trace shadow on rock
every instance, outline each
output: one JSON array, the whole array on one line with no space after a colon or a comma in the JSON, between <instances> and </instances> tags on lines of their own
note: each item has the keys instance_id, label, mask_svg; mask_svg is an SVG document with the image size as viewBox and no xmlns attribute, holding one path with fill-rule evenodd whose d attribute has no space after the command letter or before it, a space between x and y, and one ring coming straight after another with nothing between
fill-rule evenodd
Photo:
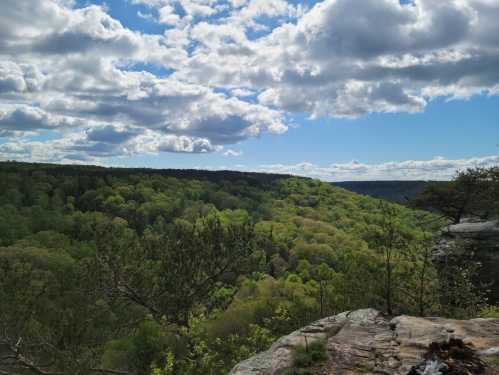
<instances>
[{"instance_id":1,"label":"shadow on rock","mask_svg":"<svg viewBox=\"0 0 499 375\"><path fill-rule=\"evenodd\" d=\"M451 339L447 342L443 343L431 343L425 359L421 364L412 368L408 375L460 375L485 374L486 366L484 362L479 358L473 349L465 345L463 341L459 339Z\"/></svg>"}]
</instances>

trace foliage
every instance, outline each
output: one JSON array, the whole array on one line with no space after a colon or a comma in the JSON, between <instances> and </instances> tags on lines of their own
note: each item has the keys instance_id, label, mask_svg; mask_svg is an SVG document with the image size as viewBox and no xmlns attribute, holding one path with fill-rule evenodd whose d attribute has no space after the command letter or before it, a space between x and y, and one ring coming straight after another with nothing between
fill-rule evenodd
<instances>
[{"instance_id":1,"label":"foliage","mask_svg":"<svg viewBox=\"0 0 499 375\"><path fill-rule=\"evenodd\" d=\"M481 265L470 257L463 256L457 257L447 253L441 261L438 274L439 282L440 308L441 312L456 318L464 319L476 316L480 313L481 309L486 306L486 301L485 291L479 287L478 277Z\"/></svg>"},{"instance_id":2,"label":"foliage","mask_svg":"<svg viewBox=\"0 0 499 375\"><path fill-rule=\"evenodd\" d=\"M428 213L430 224L422 224L421 212L355 194L319 181L297 177L226 172L133 170L86 167L38 165L8 162L0 164L0 348L0 372L43 373L83 374L113 372L133 375L206 374L225 374L236 363L268 347L275 339L317 319L343 311L367 307L386 309L389 303L392 313L428 314L446 311L460 315L451 300L446 306L434 292L443 282L428 258L432 235L441 223Z\"/></svg>"},{"instance_id":3,"label":"foliage","mask_svg":"<svg viewBox=\"0 0 499 375\"><path fill-rule=\"evenodd\" d=\"M293 356L294 360L294 366L298 368L307 368L318 364L326 360L327 358L325 342L323 341L315 341L311 343L304 345L300 345L294 348Z\"/></svg>"},{"instance_id":4,"label":"foliage","mask_svg":"<svg viewBox=\"0 0 499 375\"><path fill-rule=\"evenodd\" d=\"M499 306L489 305L485 305L487 306L482 307L478 315L479 317L484 318L499 318Z\"/></svg>"},{"instance_id":5,"label":"foliage","mask_svg":"<svg viewBox=\"0 0 499 375\"><path fill-rule=\"evenodd\" d=\"M415 207L434 209L448 219L453 223L458 223L463 217L472 217L485 218L497 215L499 207L498 205L499 191L499 167L493 167L487 169L481 168L467 169L469 170L459 172L453 180L447 183L438 183L430 184L414 201Z\"/></svg>"},{"instance_id":6,"label":"foliage","mask_svg":"<svg viewBox=\"0 0 499 375\"><path fill-rule=\"evenodd\" d=\"M219 218L210 216L205 220L199 220L194 224L180 220L175 221L169 228L160 234L151 233L147 231L141 239L126 227L126 222L116 218L98 232L96 258L108 295L125 299L144 308L158 320L165 316L170 322L188 326L190 314L196 306L205 305L210 301L212 292L224 284L231 284L235 282L235 275L243 275L248 258L253 253L253 233L250 225L231 225L223 226Z\"/></svg>"}]
</instances>

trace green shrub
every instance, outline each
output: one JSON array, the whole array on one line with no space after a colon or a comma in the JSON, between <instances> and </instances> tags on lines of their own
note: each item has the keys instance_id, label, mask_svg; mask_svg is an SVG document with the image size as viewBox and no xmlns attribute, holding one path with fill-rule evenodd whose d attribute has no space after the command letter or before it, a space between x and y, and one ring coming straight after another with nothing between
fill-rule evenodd
<instances>
[{"instance_id":1,"label":"green shrub","mask_svg":"<svg viewBox=\"0 0 499 375\"><path fill-rule=\"evenodd\" d=\"M479 313L479 317L484 318L499 318L499 306L489 305L487 305L481 309Z\"/></svg>"},{"instance_id":2,"label":"green shrub","mask_svg":"<svg viewBox=\"0 0 499 375\"><path fill-rule=\"evenodd\" d=\"M294 366L298 368L306 368L311 367L323 362L327 359L325 341L317 341L304 346L303 345L299 346L294 349Z\"/></svg>"}]
</instances>

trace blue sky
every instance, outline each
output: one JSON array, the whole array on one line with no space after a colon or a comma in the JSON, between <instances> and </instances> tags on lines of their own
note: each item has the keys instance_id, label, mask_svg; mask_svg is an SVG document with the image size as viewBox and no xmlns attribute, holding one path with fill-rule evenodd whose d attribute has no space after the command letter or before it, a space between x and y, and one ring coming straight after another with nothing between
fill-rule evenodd
<instances>
[{"instance_id":1,"label":"blue sky","mask_svg":"<svg viewBox=\"0 0 499 375\"><path fill-rule=\"evenodd\" d=\"M450 159L463 159L493 155L499 153L499 97L478 96L469 100L459 101L435 100L424 112L416 114L373 114L357 119L327 119L310 120L305 116L297 117L296 126L283 135L271 135L246 141L234 147L243 153L235 162L252 167L270 163L294 164L306 161L321 165L329 164L333 162L346 163L355 160L370 163L381 163L389 161L420 160L428 160L440 156ZM156 168L184 168L210 166L233 166L234 162L219 154L198 155L194 154L173 154L163 153L158 155L127 158L126 164L134 166L150 166Z\"/></svg>"},{"instance_id":2,"label":"blue sky","mask_svg":"<svg viewBox=\"0 0 499 375\"><path fill-rule=\"evenodd\" d=\"M282 0L42 0L32 7L28 0L8 0L0 5L0 21L7 26L0 34L6 45L0 66L0 158L32 161L165 168L235 169L299 174L329 180L404 179L447 179L466 167L499 165L499 76L497 72L499 57L498 3L485 0L402 1L392 0L324 0L320 1Z\"/></svg>"}]
</instances>

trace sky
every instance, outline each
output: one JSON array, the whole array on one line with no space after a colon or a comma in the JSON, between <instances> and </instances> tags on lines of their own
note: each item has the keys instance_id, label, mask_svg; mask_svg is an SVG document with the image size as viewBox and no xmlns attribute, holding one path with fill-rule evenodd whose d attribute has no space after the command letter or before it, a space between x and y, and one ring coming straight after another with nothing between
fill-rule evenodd
<instances>
[{"instance_id":1,"label":"sky","mask_svg":"<svg viewBox=\"0 0 499 375\"><path fill-rule=\"evenodd\" d=\"M41 162L132 167L224 169L298 174L328 181L451 179L459 169L499 166L499 0L64 0L1 0L0 5L0 159Z\"/></svg>"}]
</instances>

